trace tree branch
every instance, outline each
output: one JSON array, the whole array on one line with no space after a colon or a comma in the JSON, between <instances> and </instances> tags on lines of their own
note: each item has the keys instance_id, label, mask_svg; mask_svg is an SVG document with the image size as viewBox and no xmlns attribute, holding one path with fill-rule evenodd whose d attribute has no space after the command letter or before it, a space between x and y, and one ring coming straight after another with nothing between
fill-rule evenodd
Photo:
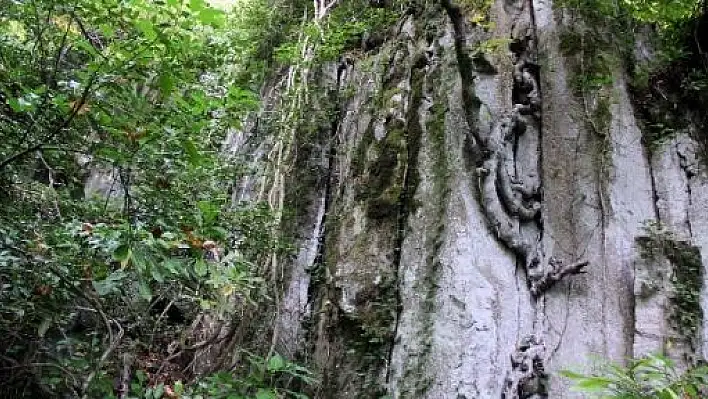
<instances>
[{"instance_id":1,"label":"tree branch","mask_svg":"<svg viewBox=\"0 0 708 399\"><path fill-rule=\"evenodd\" d=\"M22 158L28 154L41 149L47 144L47 141L53 140L62 131L68 127L86 102L97 76L97 72L94 72L91 76L83 92L79 102L75 103L71 113L66 119L45 138L40 142L10 156L1 162L0 163L0 173L9 165Z\"/></svg>"}]
</instances>

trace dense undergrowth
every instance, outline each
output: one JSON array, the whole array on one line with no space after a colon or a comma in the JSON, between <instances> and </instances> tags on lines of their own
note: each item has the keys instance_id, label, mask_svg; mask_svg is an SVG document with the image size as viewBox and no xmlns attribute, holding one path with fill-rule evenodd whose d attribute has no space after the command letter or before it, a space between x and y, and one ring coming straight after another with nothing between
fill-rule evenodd
<instances>
[{"instance_id":1,"label":"dense undergrowth","mask_svg":"<svg viewBox=\"0 0 708 399\"><path fill-rule=\"evenodd\" d=\"M392 23L395 12L355 1L334 1L331 19L315 23L309 1L244 0L225 12L199 0L143 0L1 1L0 6L0 199L0 337L0 397L28 397L254 397L263 398L299 396L316 382L312 373L275 353L271 345L252 348L227 347L230 353L213 356L208 348L234 341L240 321L273 315L243 317L275 299L270 258L291 255L289 237L280 234L278 212L264 202L236 203L231 196L238 188L238 179L249 171L242 159L222 153L223 139L240 128L243 117L259 108L258 92L265 81L278 75L288 65L302 61L303 37L320 45L309 66L337 59L340 54L376 40L364 35ZM208 356L220 359L217 366L209 365ZM253 341L268 342L271 337L249 338Z\"/></svg>"}]
</instances>

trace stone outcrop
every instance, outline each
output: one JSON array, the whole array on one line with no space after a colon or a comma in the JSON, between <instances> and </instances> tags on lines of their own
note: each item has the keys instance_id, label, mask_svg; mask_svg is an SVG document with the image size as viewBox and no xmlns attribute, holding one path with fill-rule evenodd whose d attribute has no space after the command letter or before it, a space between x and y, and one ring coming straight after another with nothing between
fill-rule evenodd
<instances>
[{"instance_id":1,"label":"stone outcrop","mask_svg":"<svg viewBox=\"0 0 708 399\"><path fill-rule=\"evenodd\" d=\"M596 355L618 361L662 349L686 365L706 355L707 324L699 311L687 336L677 334L676 311L708 307L703 268L708 260L708 177L685 133L650 153L643 144L622 68L614 68L602 133L585 119L600 103L579 97L572 87L575 59L560 52L560 35L573 21L548 0L497 0L490 5L486 24L469 21L469 2L417 2L380 45L319 70L320 89L329 94L313 107L334 106L333 117L315 126L316 133L300 141L286 201L296 210L293 222L299 254L286 264L281 303L278 310L276 346L280 352L309 361L324 374L315 397L476 398L577 398L557 372L562 369L589 370L588 356ZM659 222L674 234L665 251L651 259L642 251L648 221ZM268 135L242 132L249 140L231 140L245 153L266 154ZM671 275L689 260L693 271L681 280L703 294L679 297ZM264 98L278 97L277 88L264 93ZM489 42L502 44L487 51Z\"/></svg>"}]
</instances>

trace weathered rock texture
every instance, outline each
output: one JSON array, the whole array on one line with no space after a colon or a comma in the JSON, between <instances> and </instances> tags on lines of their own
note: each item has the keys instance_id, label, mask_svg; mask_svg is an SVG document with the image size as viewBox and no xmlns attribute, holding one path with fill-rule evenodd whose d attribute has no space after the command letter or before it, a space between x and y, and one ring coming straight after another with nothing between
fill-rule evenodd
<instances>
[{"instance_id":1,"label":"weathered rock texture","mask_svg":"<svg viewBox=\"0 0 708 399\"><path fill-rule=\"evenodd\" d=\"M571 21L548 0L497 0L490 6L487 26L469 21L470 3L462 0L417 2L380 47L322 69L319 87L330 94L315 107L334 104L334 109L307 139L300 139L287 202L294 208L298 254L287 266L277 321L277 350L312 362L324 377L315 395L324 398L523 398L578 398L556 371L563 369L588 370L591 354L617 360L662 350L686 364L706 356L708 331L700 309L708 306L708 297L686 294L705 287L703 266L708 260L708 176L696 157L693 143L684 133L650 153L645 149L621 66L615 68L601 128L586 119L603 105L592 95L580 99L571 84L577 62L559 50L561 34ZM264 153L267 139L255 150L243 149L244 140L233 139L237 151ZM268 135L248 133L257 141Z\"/></svg>"}]
</instances>

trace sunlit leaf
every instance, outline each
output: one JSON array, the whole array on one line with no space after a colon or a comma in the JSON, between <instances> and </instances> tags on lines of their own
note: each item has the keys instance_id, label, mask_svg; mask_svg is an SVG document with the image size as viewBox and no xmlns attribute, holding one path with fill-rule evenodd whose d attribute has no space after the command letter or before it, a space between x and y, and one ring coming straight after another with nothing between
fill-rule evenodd
<instances>
[{"instance_id":1,"label":"sunlit leaf","mask_svg":"<svg viewBox=\"0 0 708 399\"><path fill-rule=\"evenodd\" d=\"M278 397L277 393L274 391L270 389L259 389L256 393L255 398L258 399L277 399Z\"/></svg>"},{"instance_id":2,"label":"sunlit leaf","mask_svg":"<svg viewBox=\"0 0 708 399\"><path fill-rule=\"evenodd\" d=\"M199 11L198 15L200 20L203 24L215 26L217 27L222 25L225 19L225 15L222 11L211 8L206 8Z\"/></svg>"},{"instance_id":3,"label":"sunlit leaf","mask_svg":"<svg viewBox=\"0 0 708 399\"><path fill-rule=\"evenodd\" d=\"M147 283L143 281L140 281L138 286L139 290L140 297L145 300L147 301L151 300L153 295L152 291Z\"/></svg>"},{"instance_id":4,"label":"sunlit leaf","mask_svg":"<svg viewBox=\"0 0 708 399\"><path fill-rule=\"evenodd\" d=\"M268 360L267 366L269 371L274 372L280 371L284 369L286 365L286 362L284 358L278 354L274 354L276 355L271 356Z\"/></svg>"},{"instance_id":5,"label":"sunlit leaf","mask_svg":"<svg viewBox=\"0 0 708 399\"><path fill-rule=\"evenodd\" d=\"M157 34L152 23L149 20L142 19L135 21L135 24L138 29L146 38L151 39L155 39L157 36Z\"/></svg>"},{"instance_id":6,"label":"sunlit leaf","mask_svg":"<svg viewBox=\"0 0 708 399\"><path fill-rule=\"evenodd\" d=\"M44 337L45 335L52 323L52 319L48 317L43 319L38 328L37 333L40 338Z\"/></svg>"},{"instance_id":7,"label":"sunlit leaf","mask_svg":"<svg viewBox=\"0 0 708 399\"><path fill-rule=\"evenodd\" d=\"M100 296L105 296L117 292L123 280L127 277L126 273L122 270L118 270L108 275L104 280L98 281L92 281L92 285L96 292Z\"/></svg>"},{"instance_id":8,"label":"sunlit leaf","mask_svg":"<svg viewBox=\"0 0 708 399\"><path fill-rule=\"evenodd\" d=\"M195 261L194 269L195 273L198 277L203 277L207 275L208 271L208 266L207 262L201 259L199 259Z\"/></svg>"}]
</instances>

